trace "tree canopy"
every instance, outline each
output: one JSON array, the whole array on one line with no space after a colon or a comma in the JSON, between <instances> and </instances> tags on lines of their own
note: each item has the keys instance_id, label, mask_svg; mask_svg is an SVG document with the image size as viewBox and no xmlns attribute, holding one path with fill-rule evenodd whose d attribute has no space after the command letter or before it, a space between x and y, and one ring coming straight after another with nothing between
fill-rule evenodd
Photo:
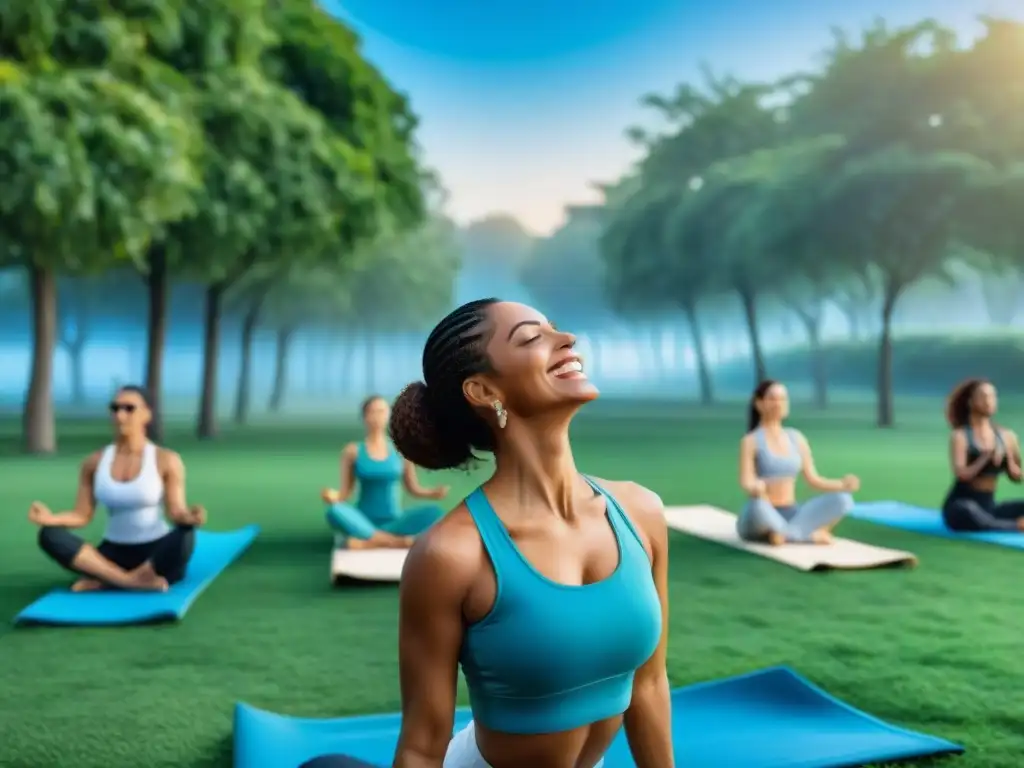
<instances>
[{"instance_id":1,"label":"tree canopy","mask_svg":"<svg viewBox=\"0 0 1024 768\"><path fill-rule=\"evenodd\" d=\"M952 32L931 21L893 30L878 22L857 37L838 33L820 71L796 74L768 86L707 77L703 87L681 85L671 97L650 96L646 100L672 128L666 134L632 131L646 152L635 169L609 188L601 252L609 270L608 288L617 306L677 306L690 322L705 401L710 399L710 377L702 360L699 306L725 292L737 296L750 334L755 381L769 375L759 341L759 305L766 299L781 301L801 317L812 349L819 349L823 307L879 291L881 319L878 374L878 423L893 424L891 321L900 296L923 279L946 273L960 242L997 254L1007 263L1024 266L1024 233L1014 212L1024 200L1020 160L1024 151L1024 24L986 18L984 35L965 47ZM818 399L824 405L824 359L812 354Z\"/></svg>"}]
</instances>

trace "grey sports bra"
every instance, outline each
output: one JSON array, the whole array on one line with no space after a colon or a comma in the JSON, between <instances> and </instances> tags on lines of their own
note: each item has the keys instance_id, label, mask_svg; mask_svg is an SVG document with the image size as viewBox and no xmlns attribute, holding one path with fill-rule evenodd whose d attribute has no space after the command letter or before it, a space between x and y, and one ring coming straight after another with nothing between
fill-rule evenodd
<instances>
[{"instance_id":1,"label":"grey sports bra","mask_svg":"<svg viewBox=\"0 0 1024 768\"><path fill-rule=\"evenodd\" d=\"M789 440L790 448L788 452L784 454L775 453L769 448L766 435L763 428L759 428L754 431L755 447L754 461L758 479L771 479L794 478L799 474L802 468L802 460L796 435L795 430L787 428L784 431Z\"/></svg>"}]
</instances>

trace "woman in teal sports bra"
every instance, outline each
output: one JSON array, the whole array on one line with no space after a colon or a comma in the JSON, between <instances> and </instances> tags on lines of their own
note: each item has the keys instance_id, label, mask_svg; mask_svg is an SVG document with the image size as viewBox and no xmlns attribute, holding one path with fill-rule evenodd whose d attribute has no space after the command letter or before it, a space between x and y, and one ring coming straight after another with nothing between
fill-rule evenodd
<instances>
[{"instance_id":1,"label":"woman in teal sports bra","mask_svg":"<svg viewBox=\"0 0 1024 768\"><path fill-rule=\"evenodd\" d=\"M477 452L494 454L494 474L416 542L406 561L400 589L399 648L403 724L393 765L399 768L589 768L602 765L606 750L623 724L636 768L673 768L670 691L666 670L667 610L667 531L661 499L634 483L597 480L579 473L569 443L569 423L580 407L599 396L574 349L575 337L554 328L542 314L524 305L487 299L464 304L442 320L429 336L423 354L424 380L409 385L395 402L389 430L399 453L419 466L435 470L470 466ZM474 721L452 737L459 666L467 683Z\"/></svg>"},{"instance_id":2,"label":"woman in teal sports bra","mask_svg":"<svg viewBox=\"0 0 1024 768\"><path fill-rule=\"evenodd\" d=\"M354 549L377 548L409 548L415 539L444 515L444 511L439 505L423 505L403 510L401 506L402 487L415 498L440 500L448 493L448 487L424 488L419 484L413 464L400 456L389 441L386 432L390 411L387 401L375 394L364 401L362 411L366 432L363 442L349 444L341 451L341 490L325 489L320 496L327 504L326 517L329 525L337 534L337 545ZM359 496L354 504L346 503L358 486Z\"/></svg>"}]
</instances>

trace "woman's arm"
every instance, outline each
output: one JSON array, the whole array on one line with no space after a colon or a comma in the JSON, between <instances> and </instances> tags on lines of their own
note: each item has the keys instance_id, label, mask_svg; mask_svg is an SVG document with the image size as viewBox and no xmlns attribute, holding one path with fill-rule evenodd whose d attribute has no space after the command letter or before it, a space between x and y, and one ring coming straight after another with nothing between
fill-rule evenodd
<instances>
[{"instance_id":1,"label":"woman's arm","mask_svg":"<svg viewBox=\"0 0 1024 768\"><path fill-rule=\"evenodd\" d=\"M653 656L635 673L631 703L624 716L625 731L632 756L637 768L675 768L672 740L672 720L670 687L667 674L667 644L669 632L668 567L668 536L663 504L657 494L640 486L634 486L629 507L632 518L645 533L650 543L652 559L652 573L661 604L662 627L660 640Z\"/></svg>"},{"instance_id":2,"label":"woman's arm","mask_svg":"<svg viewBox=\"0 0 1024 768\"><path fill-rule=\"evenodd\" d=\"M432 499L439 500L443 498L447 495L449 489L445 486L440 486L433 488L424 488L419 482L414 464L408 460L404 460L403 477L403 482L405 487L409 494L417 498Z\"/></svg>"},{"instance_id":3,"label":"woman's arm","mask_svg":"<svg viewBox=\"0 0 1024 768\"><path fill-rule=\"evenodd\" d=\"M74 529L85 527L92 521L95 513L94 481L95 473L101 457L101 452L97 452L87 457L80 465L75 503L71 510L56 515L39 502L33 503L30 513L30 518L33 523L45 527L60 527Z\"/></svg>"},{"instance_id":4,"label":"woman's arm","mask_svg":"<svg viewBox=\"0 0 1024 768\"><path fill-rule=\"evenodd\" d=\"M198 505L188 506L186 497L185 466L181 457L178 453L164 449L160 449L159 461L162 465L162 477L164 485L164 497L166 514L171 521L178 525L202 526L206 519L205 509Z\"/></svg>"},{"instance_id":5,"label":"woman's arm","mask_svg":"<svg viewBox=\"0 0 1024 768\"><path fill-rule=\"evenodd\" d=\"M991 458L991 451L982 451L977 459L973 463L967 464L967 441L963 431L958 429L952 432L950 440L950 460L954 475L959 481L969 482L975 479Z\"/></svg>"},{"instance_id":6,"label":"woman's arm","mask_svg":"<svg viewBox=\"0 0 1024 768\"><path fill-rule=\"evenodd\" d=\"M755 444L753 436L749 434L741 438L739 460L739 486L748 496L755 497L762 496L765 492L765 483L757 477L755 461Z\"/></svg>"},{"instance_id":7,"label":"woman's arm","mask_svg":"<svg viewBox=\"0 0 1024 768\"><path fill-rule=\"evenodd\" d=\"M403 570L400 588L399 624L399 659L402 706L402 723L393 768L442 768L453 727L457 685L458 657L463 635L463 602L473 575L469 573L471 560L452 534L458 532L449 526L434 528L419 538L410 551Z\"/></svg>"},{"instance_id":8,"label":"woman's arm","mask_svg":"<svg viewBox=\"0 0 1024 768\"><path fill-rule=\"evenodd\" d=\"M321 495L325 502L334 503L347 501L355 490L356 482L354 468L358 455L358 444L349 442L342 450L339 462L340 481L338 490L324 489Z\"/></svg>"},{"instance_id":9,"label":"woman's arm","mask_svg":"<svg viewBox=\"0 0 1024 768\"><path fill-rule=\"evenodd\" d=\"M835 492L844 491L851 492L856 491L859 484L854 476L850 475L838 480L824 478L818 474L811 449L807 440L800 432L794 432L802 460L802 476L809 486L816 490L826 492Z\"/></svg>"},{"instance_id":10,"label":"woman's arm","mask_svg":"<svg viewBox=\"0 0 1024 768\"><path fill-rule=\"evenodd\" d=\"M1011 430L1001 430L1001 432L1006 450L1006 472L1010 480L1017 483L1021 482L1023 476L1021 464L1021 450L1018 436Z\"/></svg>"}]
</instances>

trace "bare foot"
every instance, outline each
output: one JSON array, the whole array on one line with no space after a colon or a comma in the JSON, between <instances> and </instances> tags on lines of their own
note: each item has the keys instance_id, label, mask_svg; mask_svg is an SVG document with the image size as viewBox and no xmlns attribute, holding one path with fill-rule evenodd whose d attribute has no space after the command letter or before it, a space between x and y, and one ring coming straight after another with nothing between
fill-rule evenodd
<instances>
[{"instance_id":1,"label":"bare foot","mask_svg":"<svg viewBox=\"0 0 1024 768\"><path fill-rule=\"evenodd\" d=\"M823 545L831 544L834 540L830 531L822 529L814 532L811 536L811 540L814 544Z\"/></svg>"},{"instance_id":2,"label":"bare foot","mask_svg":"<svg viewBox=\"0 0 1024 768\"><path fill-rule=\"evenodd\" d=\"M330 504L336 503L339 499L339 492L335 490L327 488L321 490L321 498L325 503Z\"/></svg>"},{"instance_id":3,"label":"bare foot","mask_svg":"<svg viewBox=\"0 0 1024 768\"><path fill-rule=\"evenodd\" d=\"M1022 517L1017 519L1017 526L1018 530L1023 531L1024 531L1024 517Z\"/></svg>"},{"instance_id":4,"label":"bare foot","mask_svg":"<svg viewBox=\"0 0 1024 768\"><path fill-rule=\"evenodd\" d=\"M371 542L367 540L355 538L348 538L346 544L347 548L351 550L363 550L375 548Z\"/></svg>"},{"instance_id":5,"label":"bare foot","mask_svg":"<svg viewBox=\"0 0 1024 768\"><path fill-rule=\"evenodd\" d=\"M773 532L768 535L768 543L773 546L780 546L786 543L785 535L777 532Z\"/></svg>"},{"instance_id":6,"label":"bare foot","mask_svg":"<svg viewBox=\"0 0 1024 768\"><path fill-rule=\"evenodd\" d=\"M124 587L130 590L163 592L168 590L169 584L165 578L156 574L150 563L145 563L129 573L127 582Z\"/></svg>"},{"instance_id":7,"label":"bare foot","mask_svg":"<svg viewBox=\"0 0 1024 768\"><path fill-rule=\"evenodd\" d=\"M72 592L85 592L98 591L104 589L104 584L99 580L91 578L81 578L72 584L71 589Z\"/></svg>"}]
</instances>

